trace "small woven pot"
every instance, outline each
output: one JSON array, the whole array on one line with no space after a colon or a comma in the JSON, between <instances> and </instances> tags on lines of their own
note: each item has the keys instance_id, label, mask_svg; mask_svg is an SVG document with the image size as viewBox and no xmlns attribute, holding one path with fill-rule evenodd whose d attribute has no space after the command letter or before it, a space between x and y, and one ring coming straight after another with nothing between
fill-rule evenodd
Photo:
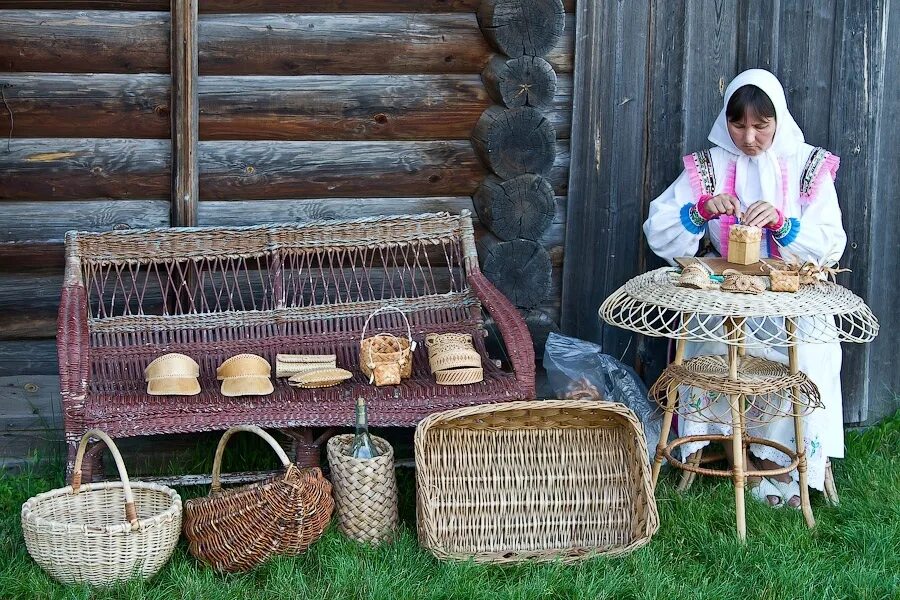
<instances>
[{"instance_id":1,"label":"small woven pot","mask_svg":"<svg viewBox=\"0 0 900 600\"><path fill-rule=\"evenodd\" d=\"M364 323L360 343L359 365L363 374L370 378L370 383L375 381L375 366L385 364L397 364L401 379L410 378L412 371L412 353L415 349L416 345L412 338L411 326L405 314L398 308L391 306L385 306L371 313ZM370 322L375 315L387 311L394 311L399 313L403 319L407 330L407 338L401 338L389 333L381 333L366 338L366 332ZM389 385L387 382L377 385Z\"/></svg>"},{"instance_id":2,"label":"small woven pot","mask_svg":"<svg viewBox=\"0 0 900 600\"><path fill-rule=\"evenodd\" d=\"M375 543L390 540L398 525L398 509L397 486L394 468L393 449L387 441L377 436L371 436L375 445L383 454L373 459L356 459L346 454L352 443L353 434L344 434L331 437L327 444L327 454L330 466L338 528L345 536L360 542Z\"/></svg>"},{"instance_id":3,"label":"small woven pot","mask_svg":"<svg viewBox=\"0 0 900 600\"><path fill-rule=\"evenodd\" d=\"M800 275L798 271L780 270L773 270L769 273L771 285L771 290L777 292L798 292L800 284Z\"/></svg>"}]
</instances>

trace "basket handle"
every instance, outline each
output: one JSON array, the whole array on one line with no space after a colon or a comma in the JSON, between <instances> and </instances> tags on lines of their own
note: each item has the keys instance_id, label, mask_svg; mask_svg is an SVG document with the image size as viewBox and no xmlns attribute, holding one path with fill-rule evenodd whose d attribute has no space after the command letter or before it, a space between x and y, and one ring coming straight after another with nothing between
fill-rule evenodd
<instances>
[{"instance_id":1,"label":"basket handle","mask_svg":"<svg viewBox=\"0 0 900 600\"><path fill-rule=\"evenodd\" d=\"M221 491L220 477L222 457L226 446L231 437L238 432L247 432L256 434L267 442L275 452L284 467L288 467L291 463L285 452L274 438L269 434L257 426L251 425L241 425L230 428L225 432L220 440L215 453L211 479L211 493Z\"/></svg>"},{"instance_id":2,"label":"basket handle","mask_svg":"<svg viewBox=\"0 0 900 600\"><path fill-rule=\"evenodd\" d=\"M78 494L80 490L82 474L82 463L89 440L93 437L103 441L109 449L114 459L123 487L125 502L125 518L133 526L137 525L138 519L134 499L128 475L119 451L111 438L101 430L91 429L85 433L81 439L77 452L71 486L73 494Z\"/></svg>"},{"instance_id":3,"label":"basket handle","mask_svg":"<svg viewBox=\"0 0 900 600\"><path fill-rule=\"evenodd\" d=\"M402 316L407 328L407 338L410 343L410 350L411 352L415 350L416 345L412 338L411 327L408 319L404 312L395 306L389 305L380 308L371 313L365 321L361 336L361 343L365 338L365 334L370 321L377 314L390 310L396 311Z\"/></svg>"}]
</instances>

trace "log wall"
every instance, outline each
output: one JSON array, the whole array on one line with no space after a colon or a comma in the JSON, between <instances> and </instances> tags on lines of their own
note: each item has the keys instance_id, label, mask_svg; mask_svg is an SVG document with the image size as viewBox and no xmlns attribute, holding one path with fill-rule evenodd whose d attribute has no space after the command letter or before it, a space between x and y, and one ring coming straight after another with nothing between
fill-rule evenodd
<instances>
[{"instance_id":1,"label":"log wall","mask_svg":"<svg viewBox=\"0 0 900 600\"><path fill-rule=\"evenodd\" d=\"M393 213L474 210L472 197L489 173L469 139L480 117L494 102L481 77L496 52L479 29L477 0L313 0L302 3L284 0L199 0L198 50L199 140L199 225L238 225L317 218L349 218ZM169 0L4 0L0 6L0 401L0 458L21 458L31 450L49 451L59 439L54 334L63 263L62 236L69 229L100 230L167 226L172 223L172 92ZM566 213L574 47L574 0L566 0L565 32L545 57L558 76L557 92L542 112L556 130L555 159L547 176L553 188L553 220L538 243L551 256L551 290L540 308L558 322Z\"/></svg>"}]
</instances>

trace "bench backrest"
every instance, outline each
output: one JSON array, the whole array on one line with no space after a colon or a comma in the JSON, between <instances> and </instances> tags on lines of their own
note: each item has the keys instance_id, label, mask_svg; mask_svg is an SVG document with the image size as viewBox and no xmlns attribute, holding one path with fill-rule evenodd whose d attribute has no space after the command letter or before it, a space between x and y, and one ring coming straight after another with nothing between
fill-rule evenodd
<instances>
[{"instance_id":1,"label":"bench backrest","mask_svg":"<svg viewBox=\"0 0 900 600\"><path fill-rule=\"evenodd\" d=\"M88 329L94 345L104 345L102 337L138 333L144 344L151 330L171 340L165 332L192 330L228 331L249 335L258 328L289 327L298 322L326 322L352 317L355 330L363 318L381 305L392 304L412 313L430 310L477 311L477 302L466 281L467 268L478 265L471 219L467 211L458 216L445 213L232 228L180 228L67 234L66 285L83 284L86 293Z\"/></svg>"}]
</instances>

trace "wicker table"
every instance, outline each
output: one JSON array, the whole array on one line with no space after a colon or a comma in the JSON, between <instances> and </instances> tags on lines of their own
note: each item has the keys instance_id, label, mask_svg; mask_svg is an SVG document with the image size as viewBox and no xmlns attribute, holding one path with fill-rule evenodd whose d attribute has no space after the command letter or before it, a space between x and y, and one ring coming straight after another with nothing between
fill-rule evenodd
<instances>
[{"instance_id":1,"label":"wicker table","mask_svg":"<svg viewBox=\"0 0 900 600\"><path fill-rule=\"evenodd\" d=\"M652 473L652 480L655 487L664 455L677 468L706 474L731 477L735 485L736 520L738 537L745 540L744 489L746 476L774 476L798 469L802 511L809 528L815 525L810 505L806 477L807 466L803 430L803 415L822 406L817 388L798 368L797 343L870 342L877 334L879 324L864 302L846 288L827 282L804 286L796 293L763 292L757 295L729 293L714 289L695 290L675 286L672 268L662 268L633 278L606 299L599 309L600 317L608 323L650 336L677 339L675 359L650 390L666 411ZM732 429L732 436L687 436L666 444L673 416L678 406L678 385L697 387L728 398L730 410L728 415L719 415ZM696 464L679 462L671 456L675 448L689 441L730 441L734 454L733 468L725 470L705 469ZM747 420L760 420L788 415L793 416L797 452L771 441L747 436ZM750 443L766 445L785 453L790 459L790 465L778 469L755 471L745 469L743 456ZM684 361L686 341L710 341L724 343L727 348L727 357L703 356ZM778 363L745 355L747 347L788 347L788 368ZM702 414L697 409L692 416Z\"/></svg>"}]
</instances>

